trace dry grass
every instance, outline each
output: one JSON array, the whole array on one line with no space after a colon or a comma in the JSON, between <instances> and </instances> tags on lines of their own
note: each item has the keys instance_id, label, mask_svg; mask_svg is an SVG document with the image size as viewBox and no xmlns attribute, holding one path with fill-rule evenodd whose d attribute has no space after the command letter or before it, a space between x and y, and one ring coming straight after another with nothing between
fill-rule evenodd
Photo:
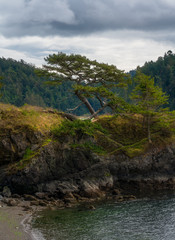
<instances>
[{"instance_id":1,"label":"dry grass","mask_svg":"<svg viewBox=\"0 0 175 240\"><path fill-rule=\"evenodd\" d=\"M94 131L94 136L96 140L98 146L105 150L107 154L116 154L121 151L125 153L131 157L141 154L146 151L149 146L147 138L147 132L144 126L143 121L143 116L138 114L126 114L121 116L103 115L99 117L92 122L92 124L100 124L105 131L98 130ZM54 127L58 127L59 123L60 125L64 119L61 115L54 111L54 110L31 106L28 105L18 108L14 106L0 103L0 136L5 135L9 131L17 132L28 131L28 129L32 129L38 131L42 133L49 133ZM159 145L168 143L168 141L172 141L172 137L175 136L175 131L172 135L168 127L163 128L156 124L152 130L152 136L153 144L159 144ZM172 129L174 129L174 122L175 115L172 115ZM170 116L167 116L168 122Z\"/></svg>"},{"instance_id":2,"label":"dry grass","mask_svg":"<svg viewBox=\"0 0 175 240\"><path fill-rule=\"evenodd\" d=\"M20 128L27 127L43 132L43 133L49 130L55 125L57 125L61 123L63 119L60 115L57 114L52 111L52 114L48 109L44 109L39 107L31 106L28 105L18 108L14 106L8 104L4 104L0 103L0 129L10 129L14 130Z\"/></svg>"}]
</instances>

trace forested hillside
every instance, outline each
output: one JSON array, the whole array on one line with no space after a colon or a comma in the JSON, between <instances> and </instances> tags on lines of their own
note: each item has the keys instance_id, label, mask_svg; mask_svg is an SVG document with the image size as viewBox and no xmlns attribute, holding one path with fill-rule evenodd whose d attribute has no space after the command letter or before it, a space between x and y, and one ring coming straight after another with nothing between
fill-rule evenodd
<instances>
[{"instance_id":1,"label":"forested hillside","mask_svg":"<svg viewBox=\"0 0 175 240\"><path fill-rule=\"evenodd\" d=\"M70 83L66 83L59 86L50 86L45 84L43 79L36 76L35 72L35 68L33 65L25 63L24 60L18 61L11 59L0 58L0 75L4 78L0 81L4 84L1 90L2 95L1 102L8 103L18 106L23 106L21 105L27 104L39 106L44 107L50 107L55 108L59 110L64 111L70 108L73 108L78 105L79 102L77 98L71 93L70 88ZM77 115L80 115L86 113L86 108L81 107L75 111Z\"/></svg>"},{"instance_id":2,"label":"forested hillside","mask_svg":"<svg viewBox=\"0 0 175 240\"><path fill-rule=\"evenodd\" d=\"M169 105L170 109L175 109L175 54L171 52L173 51L167 51L169 52L165 53L164 57L159 57L156 62L150 61L151 62L146 62L143 67L139 68L144 74L149 75L152 77L154 77L156 84L160 86L163 90L165 92L169 95Z\"/></svg>"},{"instance_id":3,"label":"forested hillside","mask_svg":"<svg viewBox=\"0 0 175 240\"><path fill-rule=\"evenodd\" d=\"M0 100L4 103L9 103L18 106L22 106L25 104L34 105L44 107L51 107L59 110L64 111L75 108L80 103L77 97L71 91L70 83L66 82L63 84L58 86L54 86L46 85L44 79L39 77L35 73L35 68L32 64L28 64L22 60L18 61L11 59L0 58L0 78L2 75L3 79L1 81L3 84L1 91L2 96ZM163 57L159 57L156 62L151 61L144 64L144 66L137 68L145 74L155 78L156 84L160 86L169 96L169 103L170 109L175 109L175 55L172 51L168 51ZM125 95L126 92L121 94L125 99L129 101L129 96L132 90L135 85L134 81L133 84L128 86L128 94ZM80 115L86 114L88 111L84 106L80 106L74 113ZM93 100L89 100L96 109L97 107L97 102ZM130 72L133 77L136 71L134 70Z\"/></svg>"}]
</instances>

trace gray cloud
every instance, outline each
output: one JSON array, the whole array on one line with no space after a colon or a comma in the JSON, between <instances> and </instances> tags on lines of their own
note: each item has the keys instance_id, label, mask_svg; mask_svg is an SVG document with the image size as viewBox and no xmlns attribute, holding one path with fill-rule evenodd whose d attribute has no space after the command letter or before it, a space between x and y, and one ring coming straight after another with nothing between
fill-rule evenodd
<instances>
[{"instance_id":1,"label":"gray cloud","mask_svg":"<svg viewBox=\"0 0 175 240\"><path fill-rule=\"evenodd\" d=\"M172 0L149 0L145 1L135 0L61 0L16 0L9 4L7 0L1 0L0 19L0 32L5 36L32 36L36 35L40 36L59 35L65 36L67 35L88 34L96 32L111 30L120 30L125 29L130 30L157 31L171 29L175 29L175 2Z\"/></svg>"},{"instance_id":2,"label":"gray cloud","mask_svg":"<svg viewBox=\"0 0 175 240\"><path fill-rule=\"evenodd\" d=\"M120 68L125 70L134 69L137 65L144 64L144 61L155 60L169 50L175 50L175 4L174 0L148 0L144 1L138 0L17 0L13 1L7 0L0 0L1 5L0 12L0 47L1 55L5 57L11 57L17 59L23 59L28 62L31 62L39 66L43 63L43 58L49 54L61 51L68 53L78 53L101 62L105 62L110 64L114 64Z\"/></svg>"}]
</instances>

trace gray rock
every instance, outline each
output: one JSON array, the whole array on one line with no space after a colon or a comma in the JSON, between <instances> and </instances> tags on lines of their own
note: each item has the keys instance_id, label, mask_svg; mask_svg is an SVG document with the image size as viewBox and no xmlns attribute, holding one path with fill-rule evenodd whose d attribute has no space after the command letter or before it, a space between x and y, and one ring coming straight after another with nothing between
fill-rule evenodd
<instances>
[{"instance_id":1,"label":"gray rock","mask_svg":"<svg viewBox=\"0 0 175 240\"><path fill-rule=\"evenodd\" d=\"M19 201L14 199L9 199L9 201L7 203L8 206L17 206L19 203Z\"/></svg>"},{"instance_id":2,"label":"gray rock","mask_svg":"<svg viewBox=\"0 0 175 240\"><path fill-rule=\"evenodd\" d=\"M31 195L25 194L23 196L24 200L29 201L37 201L37 198Z\"/></svg>"},{"instance_id":3,"label":"gray rock","mask_svg":"<svg viewBox=\"0 0 175 240\"><path fill-rule=\"evenodd\" d=\"M6 204L8 206L17 206L19 203L19 201L15 199L9 198L3 198L2 202Z\"/></svg>"},{"instance_id":4,"label":"gray rock","mask_svg":"<svg viewBox=\"0 0 175 240\"><path fill-rule=\"evenodd\" d=\"M21 196L17 194L13 194L12 197L15 198L21 198Z\"/></svg>"},{"instance_id":5,"label":"gray rock","mask_svg":"<svg viewBox=\"0 0 175 240\"><path fill-rule=\"evenodd\" d=\"M0 152L2 148L1 162L6 159L11 163L22 158L27 146L34 151L37 149L38 153L25 166L16 172L12 171L10 175L8 169L0 168L0 187L6 186L8 182L11 188L11 192L8 187L4 187L2 196L6 197L10 197L12 192L20 194L26 194L25 199L31 201L37 201L36 197L42 199L47 199L44 195L55 198L64 199L68 202L74 201L74 198L69 194L73 194L78 201L88 200L86 198L99 198L106 197L106 193L111 192L116 200L121 201L124 199L124 194L129 195L136 193L131 191L141 192L146 189L150 192L156 189L175 189L175 144L169 144L168 146L154 147L144 154L136 157L130 158L124 153L119 154L114 156L110 155L100 156L88 150L79 148L70 148L71 143L74 143L74 139L69 139L69 142L60 143L55 141L50 142L49 144L43 145L42 136L36 133L29 129L25 134L21 132L13 135L6 136L0 143ZM77 140L82 144L87 141L94 141L85 137ZM128 197L128 199L134 199L134 197ZM119 188L123 195L121 197ZM30 195L35 194L36 198Z\"/></svg>"},{"instance_id":6,"label":"gray rock","mask_svg":"<svg viewBox=\"0 0 175 240\"><path fill-rule=\"evenodd\" d=\"M39 192L35 193L35 196L40 199L45 199L46 196L47 198L47 194L46 194L42 192Z\"/></svg>"},{"instance_id":7,"label":"gray rock","mask_svg":"<svg viewBox=\"0 0 175 240\"><path fill-rule=\"evenodd\" d=\"M5 186L3 189L3 192L2 193L4 197L11 197L11 189L10 191L9 187Z\"/></svg>"}]
</instances>

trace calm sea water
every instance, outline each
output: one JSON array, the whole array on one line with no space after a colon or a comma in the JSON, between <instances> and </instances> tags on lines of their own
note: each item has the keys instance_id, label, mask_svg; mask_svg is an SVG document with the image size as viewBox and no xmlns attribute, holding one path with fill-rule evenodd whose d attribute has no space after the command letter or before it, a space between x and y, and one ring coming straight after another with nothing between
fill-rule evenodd
<instances>
[{"instance_id":1,"label":"calm sea water","mask_svg":"<svg viewBox=\"0 0 175 240\"><path fill-rule=\"evenodd\" d=\"M38 217L33 222L34 231L38 231L42 233L44 239L49 240L175 240L175 196L170 197L164 197L160 199L144 199L130 202L116 203L117 202L104 203L96 206L96 210L89 210L86 208L81 207L73 209L68 209L56 211L45 211ZM36 238L41 240L41 237Z\"/></svg>"}]
</instances>

